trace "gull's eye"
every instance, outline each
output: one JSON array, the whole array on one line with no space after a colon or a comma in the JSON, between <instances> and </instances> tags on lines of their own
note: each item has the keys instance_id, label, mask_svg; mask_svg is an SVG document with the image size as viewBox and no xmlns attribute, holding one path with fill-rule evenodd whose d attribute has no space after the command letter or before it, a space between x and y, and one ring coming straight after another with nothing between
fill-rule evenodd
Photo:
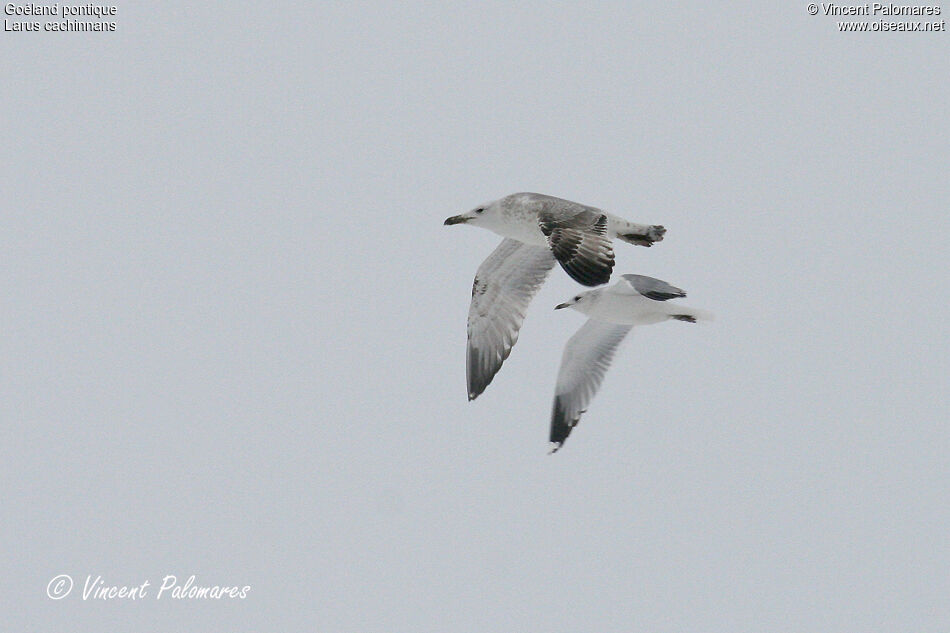
<instances>
[{"instance_id":1,"label":"gull's eye","mask_svg":"<svg viewBox=\"0 0 950 633\"><path fill-rule=\"evenodd\" d=\"M479 208L475 210L476 215L477 214L480 214L484 212L485 209L483 208Z\"/></svg>"},{"instance_id":2,"label":"gull's eye","mask_svg":"<svg viewBox=\"0 0 950 633\"><path fill-rule=\"evenodd\" d=\"M579 301L581 300L581 296L577 295L579 296L575 296L574 301Z\"/></svg>"}]
</instances>

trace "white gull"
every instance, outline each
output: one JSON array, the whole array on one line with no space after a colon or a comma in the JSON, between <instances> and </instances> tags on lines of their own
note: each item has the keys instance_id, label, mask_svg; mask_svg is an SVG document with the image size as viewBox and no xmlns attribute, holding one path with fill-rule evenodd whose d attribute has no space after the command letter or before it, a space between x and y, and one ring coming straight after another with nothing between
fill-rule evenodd
<instances>
[{"instance_id":1,"label":"white gull","mask_svg":"<svg viewBox=\"0 0 950 633\"><path fill-rule=\"evenodd\" d=\"M562 446L595 395L619 345L633 326L657 323L673 319L692 323L713 318L710 313L668 302L668 300L687 296L684 291L658 279L639 275L627 274L611 286L581 293L568 302L557 305L556 309L569 307L588 315L589 319L569 340L565 346L558 375L552 412L550 435L553 454Z\"/></svg>"}]
</instances>

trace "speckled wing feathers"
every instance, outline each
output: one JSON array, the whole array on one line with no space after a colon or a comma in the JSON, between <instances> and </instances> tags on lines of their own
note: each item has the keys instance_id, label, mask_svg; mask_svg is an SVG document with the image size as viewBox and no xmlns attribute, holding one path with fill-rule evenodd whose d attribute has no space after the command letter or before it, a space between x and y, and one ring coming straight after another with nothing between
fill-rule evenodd
<instances>
[{"instance_id":1,"label":"speckled wing feathers","mask_svg":"<svg viewBox=\"0 0 950 633\"><path fill-rule=\"evenodd\" d=\"M584 210L572 215L544 210L539 215L539 225L542 232L547 238L551 251L562 267L574 279L585 286L596 286L609 282L614 264L614 254L611 241L607 235L607 216L588 210Z\"/></svg>"},{"instance_id":2,"label":"speckled wing feathers","mask_svg":"<svg viewBox=\"0 0 950 633\"><path fill-rule=\"evenodd\" d=\"M525 244L513 239L505 239L480 266L476 274L468 318L467 379L469 400L473 400L484 391L509 355L518 338L527 307L553 267L556 259L546 247Z\"/></svg>"}]
</instances>

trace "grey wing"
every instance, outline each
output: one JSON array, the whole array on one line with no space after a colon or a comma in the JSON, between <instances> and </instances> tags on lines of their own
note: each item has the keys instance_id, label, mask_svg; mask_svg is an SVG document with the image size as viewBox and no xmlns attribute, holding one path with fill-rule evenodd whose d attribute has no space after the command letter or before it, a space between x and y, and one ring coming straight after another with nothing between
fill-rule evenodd
<instances>
[{"instance_id":1,"label":"grey wing","mask_svg":"<svg viewBox=\"0 0 950 633\"><path fill-rule=\"evenodd\" d=\"M486 389L517 341L527 307L556 261L550 251L542 246L528 245L512 239L505 239L479 267L473 284L472 297L468 318L467 379L469 400L473 400Z\"/></svg>"},{"instance_id":2,"label":"grey wing","mask_svg":"<svg viewBox=\"0 0 950 633\"><path fill-rule=\"evenodd\" d=\"M683 290L673 286L664 281L654 278L646 276L633 274L624 274L620 283L624 282L636 292L648 298L658 301L664 301L675 298L685 297L687 293Z\"/></svg>"},{"instance_id":3,"label":"grey wing","mask_svg":"<svg viewBox=\"0 0 950 633\"><path fill-rule=\"evenodd\" d=\"M597 286L609 281L614 264L614 254L611 241L607 234L607 215L576 204L576 208L567 210L561 207L542 210L539 214L539 225L542 232L546 237L551 251L562 267L573 279L586 286Z\"/></svg>"},{"instance_id":4,"label":"grey wing","mask_svg":"<svg viewBox=\"0 0 950 633\"><path fill-rule=\"evenodd\" d=\"M632 327L628 325L620 325L594 319L589 319L569 340L565 346L558 375L551 419L550 440L553 444L552 452L556 452L563 444L598 390L619 345Z\"/></svg>"}]
</instances>

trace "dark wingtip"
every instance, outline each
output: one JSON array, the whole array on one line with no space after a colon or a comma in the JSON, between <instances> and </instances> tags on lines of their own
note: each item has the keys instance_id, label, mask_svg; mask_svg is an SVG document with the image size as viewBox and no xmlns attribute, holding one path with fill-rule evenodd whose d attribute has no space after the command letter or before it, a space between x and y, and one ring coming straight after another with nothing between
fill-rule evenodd
<instances>
[{"instance_id":1,"label":"dark wingtip","mask_svg":"<svg viewBox=\"0 0 950 633\"><path fill-rule=\"evenodd\" d=\"M467 369L466 374L468 401L472 401L482 394L493 379L494 373L486 376L482 369L483 364L481 354L475 349L469 346L466 356Z\"/></svg>"},{"instance_id":2,"label":"dark wingtip","mask_svg":"<svg viewBox=\"0 0 950 633\"><path fill-rule=\"evenodd\" d=\"M475 369L472 367L468 380L468 400L473 401L485 391L494 378L494 374L486 377L485 376L474 373Z\"/></svg>"},{"instance_id":3,"label":"dark wingtip","mask_svg":"<svg viewBox=\"0 0 950 633\"><path fill-rule=\"evenodd\" d=\"M567 417L567 413L563 407L559 396L555 396L553 407L550 433L549 440L551 444L555 445L551 452L556 452L562 447L572 430L572 426L566 422Z\"/></svg>"},{"instance_id":4,"label":"dark wingtip","mask_svg":"<svg viewBox=\"0 0 950 633\"><path fill-rule=\"evenodd\" d=\"M643 296L656 301L664 301L676 298L681 298L687 295L683 292L671 292L650 291L642 293Z\"/></svg>"}]
</instances>

